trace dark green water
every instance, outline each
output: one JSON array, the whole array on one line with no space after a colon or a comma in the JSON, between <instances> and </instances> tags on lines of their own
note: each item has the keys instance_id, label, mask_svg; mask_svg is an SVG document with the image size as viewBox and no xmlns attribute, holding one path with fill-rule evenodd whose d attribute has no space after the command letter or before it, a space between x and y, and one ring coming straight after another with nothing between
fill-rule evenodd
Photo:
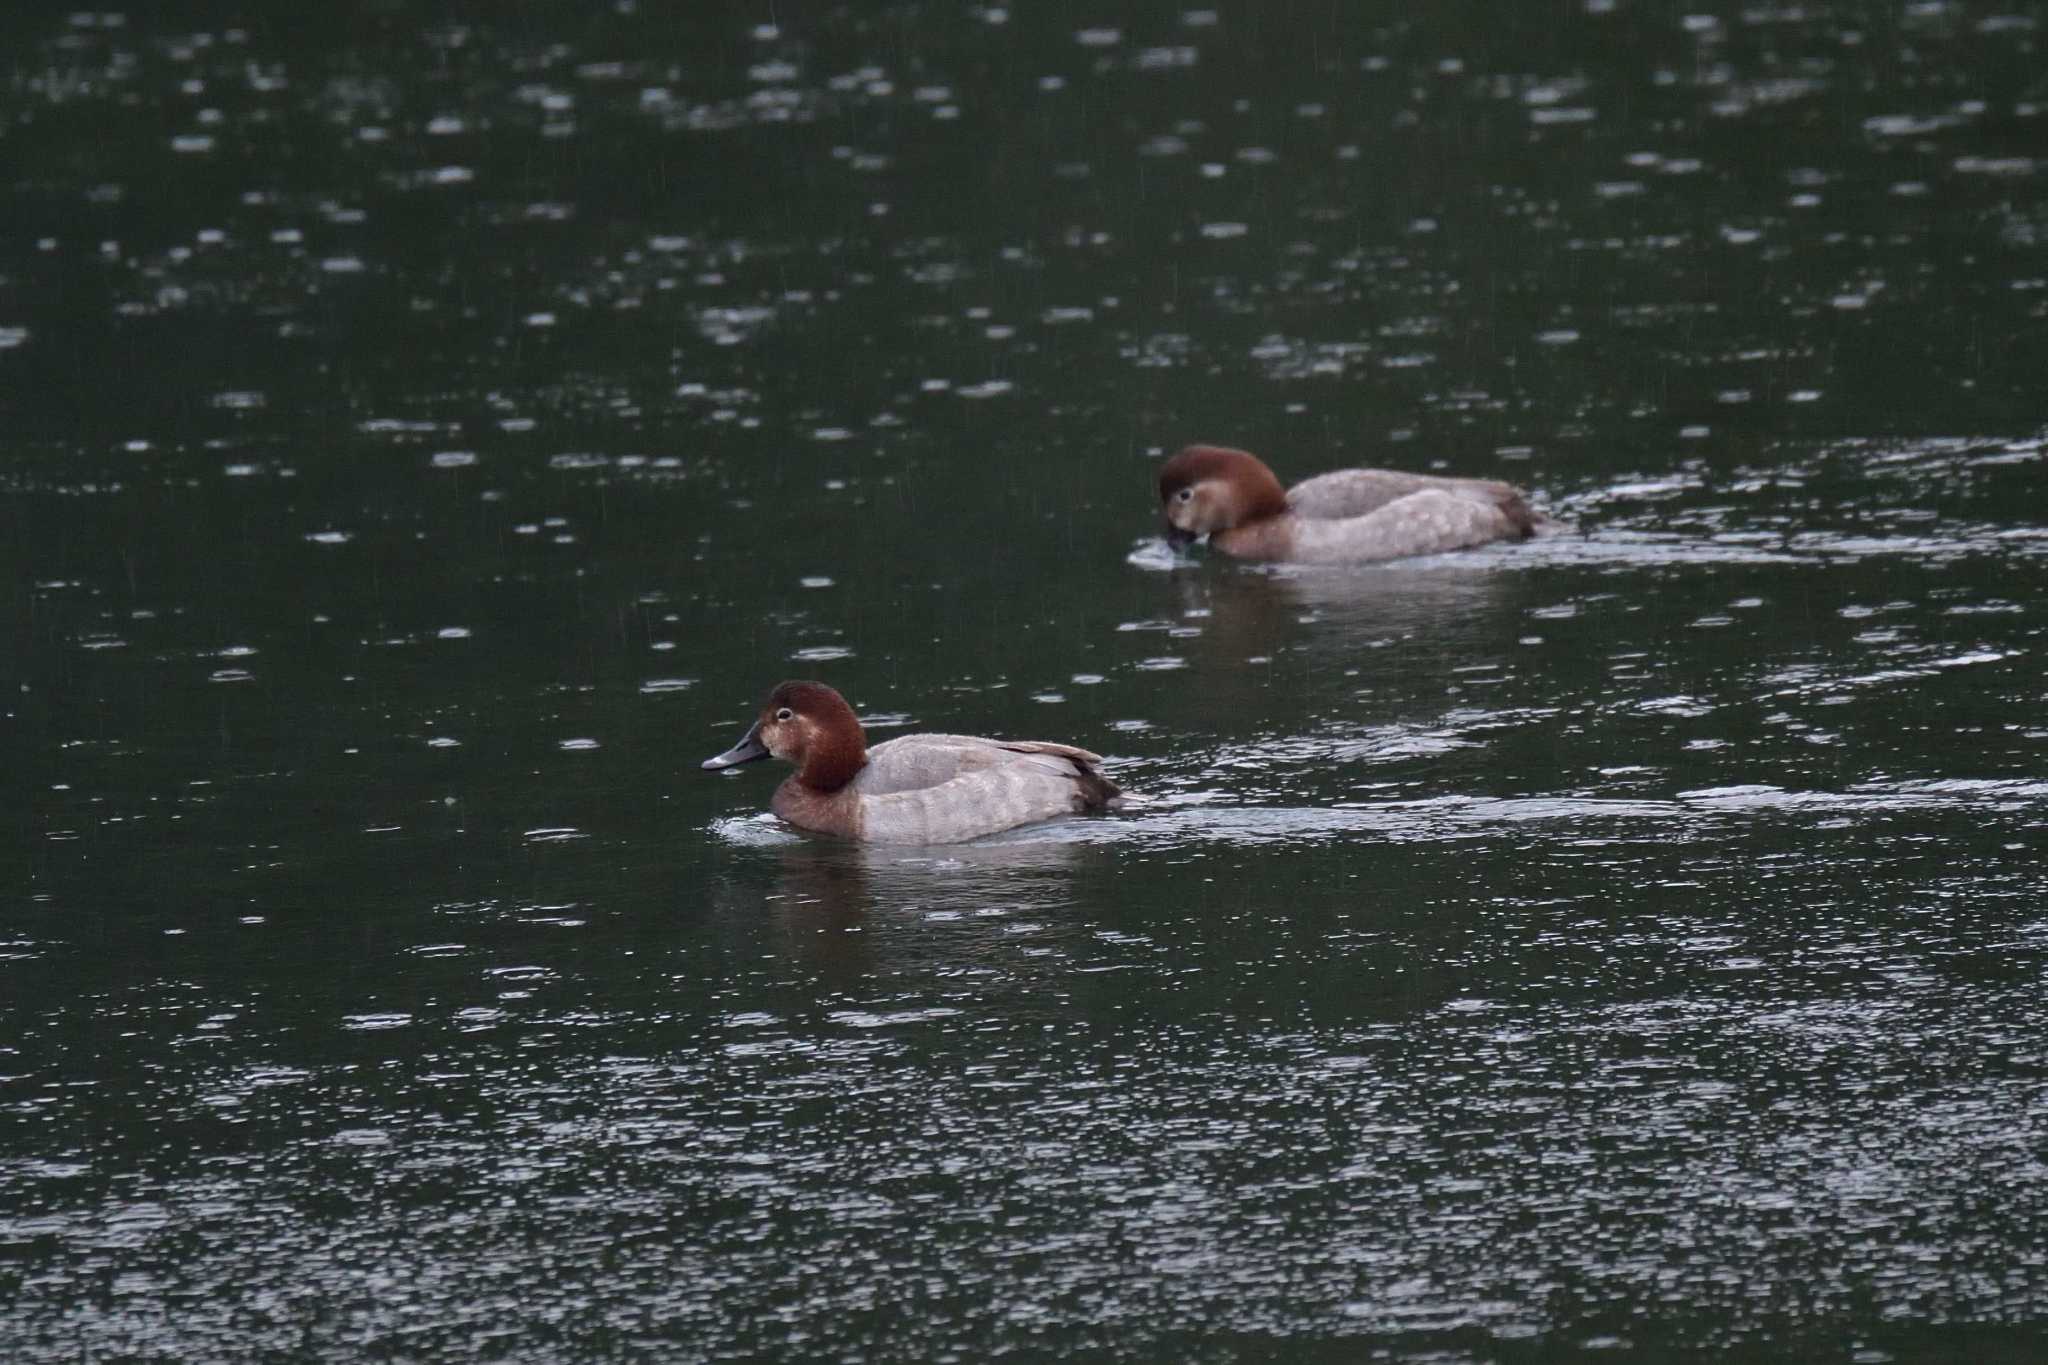
<instances>
[{"instance_id":1,"label":"dark green water","mask_svg":"<svg viewBox=\"0 0 2048 1365\"><path fill-rule=\"evenodd\" d=\"M12 7L0 26L0 1184L0 1357L9 1361L833 1359L2032 1360L2048 1332L2048 891L2041 644L2048 548L2048 92L2039 7L1694 8L1642 4L1224 7L654 5L189 7L182 17ZM785 675L829 680L874 724L1068 740L1107 753L1135 808L947 850L867 850L789 836L763 817L772 777L698 772ZM1352 572L1273 572L1165 555L1149 491L1158 455L1195 439L1254 447L1290 478L1368 460L1521 481L1570 532L1530 545Z\"/></svg>"}]
</instances>

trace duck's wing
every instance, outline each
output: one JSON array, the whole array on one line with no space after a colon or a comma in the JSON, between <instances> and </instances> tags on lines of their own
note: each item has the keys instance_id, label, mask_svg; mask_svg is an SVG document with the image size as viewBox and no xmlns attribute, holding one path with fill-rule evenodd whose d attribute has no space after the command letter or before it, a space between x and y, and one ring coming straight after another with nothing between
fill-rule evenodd
<instances>
[{"instance_id":1,"label":"duck's wing","mask_svg":"<svg viewBox=\"0 0 2048 1365\"><path fill-rule=\"evenodd\" d=\"M1531 516L1517 494L1509 505L1439 488L1426 488L1395 499L1365 515L1339 519L1301 519L1295 528L1292 557L1302 562L1353 563L1387 560L1452 551L1501 540L1520 540L1531 534Z\"/></svg>"},{"instance_id":2,"label":"duck's wing","mask_svg":"<svg viewBox=\"0 0 2048 1365\"><path fill-rule=\"evenodd\" d=\"M1099 807L1116 797L1117 789L1096 770L1097 756L1072 746L1038 742L1003 742L974 737L919 734L888 742L870 751L869 762L852 786L860 800L862 837L872 842L951 844L1024 824Z\"/></svg>"},{"instance_id":3,"label":"duck's wing","mask_svg":"<svg viewBox=\"0 0 2048 1365\"><path fill-rule=\"evenodd\" d=\"M1289 508L1301 517L1318 520L1352 518L1366 515L1397 499L1430 486L1430 477L1400 471L1376 469L1344 469L1312 477L1295 485L1286 495Z\"/></svg>"},{"instance_id":4,"label":"duck's wing","mask_svg":"<svg viewBox=\"0 0 2048 1365\"><path fill-rule=\"evenodd\" d=\"M988 766L991 758L986 751L990 742L972 737L929 733L920 733L889 740L868 750L867 763L856 778L853 787L862 795L877 796L936 787L964 773Z\"/></svg>"},{"instance_id":5,"label":"duck's wing","mask_svg":"<svg viewBox=\"0 0 2048 1365\"><path fill-rule=\"evenodd\" d=\"M1346 469L1319 475L1298 484L1286 494L1290 510L1307 520L1340 520L1367 516L1415 493L1434 490L1499 507L1512 518L1518 513L1523 521L1532 520L1520 492L1511 485L1491 480L1447 477L1379 469Z\"/></svg>"},{"instance_id":6,"label":"duck's wing","mask_svg":"<svg viewBox=\"0 0 2048 1365\"><path fill-rule=\"evenodd\" d=\"M868 750L868 762L854 782L856 789L865 795L877 796L933 787L967 773L976 772L1016 760L1018 755L1053 755L1091 767L1101 762L1099 755L1071 746L1041 741L1000 741L982 737L920 732L887 741Z\"/></svg>"}]
</instances>

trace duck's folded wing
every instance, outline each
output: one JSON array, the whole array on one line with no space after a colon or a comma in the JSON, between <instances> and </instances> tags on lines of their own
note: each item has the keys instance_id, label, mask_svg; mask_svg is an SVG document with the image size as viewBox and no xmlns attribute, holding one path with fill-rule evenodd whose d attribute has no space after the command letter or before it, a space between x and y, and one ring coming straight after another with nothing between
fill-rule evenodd
<instances>
[{"instance_id":1,"label":"duck's folded wing","mask_svg":"<svg viewBox=\"0 0 2048 1365\"><path fill-rule=\"evenodd\" d=\"M1437 490L1478 502L1491 503L1513 517L1518 509L1523 520L1529 515L1520 492L1510 484L1491 480L1417 474L1403 471L1372 469L1338 470L1305 480L1287 493L1289 508L1304 519L1333 520L1366 516L1418 492Z\"/></svg>"},{"instance_id":2,"label":"duck's folded wing","mask_svg":"<svg viewBox=\"0 0 2048 1365\"><path fill-rule=\"evenodd\" d=\"M1103 761L1100 755L1078 747L1049 741L989 741L1000 748L1011 753L1050 755L1079 762L1086 765L1098 765Z\"/></svg>"},{"instance_id":3,"label":"duck's folded wing","mask_svg":"<svg viewBox=\"0 0 2048 1365\"><path fill-rule=\"evenodd\" d=\"M1008 760L962 773L936 785L861 797L862 837L871 842L922 844L956 843L1026 824L1088 809L1101 801L1091 799L1092 787L1108 784L1063 753L1012 750Z\"/></svg>"},{"instance_id":4,"label":"duck's folded wing","mask_svg":"<svg viewBox=\"0 0 2048 1365\"><path fill-rule=\"evenodd\" d=\"M1517 498L1510 507L1437 488L1429 488L1400 497L1367 515L1340 520L1300 520L1295 531L1292 557L1303 562L1368 562L1445 552L1506 539L1521 539L1529 534L1528 510Z\"/></svg>"},{"instance_id":5,"label":"duck's folded wing","mask_svg":"<svg viewBox=\"0 0 2048 1365\"><path fill-rule=\"evenodd\" d=\"M1354 518L1366 515L1402 497L1432 486L1440 481L1427 476L1392 470L1368 469L1345 469L1318 475L1296 484L1286 495L1289 509L1302 517L1316 520Z\"/></svg>"},{"instance_id":6,"label":"duck's folded wing","mask_svg":"<svg viewBox=\"0 0 2048 1365\"><path fill-rule=\"evenodd\" d=\"M887 741L869 750L867 763L855 781L861 794L878 796L933 787L957 777L1014 761L1019 754L1051 755L1093 766L1101 761L1098 755L1072 746L1040 741L1000 741L982 737L922 732Z\"/></svg>"},{"instance_id":7,"label":"duck's folded wing","mask_svg":"<svg viewBox=\"0 0 2048 1365\"><path fill-rule=\"evenodd\" d=\"M873 796L932 788L952 780L963 773L984 768L1001 756L993 742L975 737L933 733L918 733L883 742L868 751L867 762L854 782L858 793Z\"/></svg>"}]
</instances>

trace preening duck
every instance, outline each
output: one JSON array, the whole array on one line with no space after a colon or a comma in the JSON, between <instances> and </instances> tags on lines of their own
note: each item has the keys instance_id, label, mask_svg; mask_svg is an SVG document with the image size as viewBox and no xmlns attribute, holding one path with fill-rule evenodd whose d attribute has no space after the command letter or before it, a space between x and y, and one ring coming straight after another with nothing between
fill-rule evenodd
<instances>
[{"instance_id":1,"label":"preening duck","mask_svg":"<svg viewBox=\"0 0 2048 1365\"><path fill-rule=\"evenodd\" d=\"M1346 469L1318 475L1286 490L1265 462L1242 450L1197 444L1177 452L1160 468L1158 487L1168 540L1180 545L1207 536L1213 547L1237 558L1308 563L1359 563L1438 553L1499 541L1527 539L1539 523L1518 488L1497 481L1436 476L1381 469Z\"/></svg>"}]
</instances>

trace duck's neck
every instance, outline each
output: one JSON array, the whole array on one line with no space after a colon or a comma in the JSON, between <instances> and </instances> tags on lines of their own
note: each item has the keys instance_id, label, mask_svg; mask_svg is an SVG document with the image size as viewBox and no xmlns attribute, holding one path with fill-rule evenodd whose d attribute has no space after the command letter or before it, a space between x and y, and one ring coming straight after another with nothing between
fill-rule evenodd
<instances>
[{"instance_id":1,"label":"duck's neck","mask_svg":"<svg viewBox=\"0 0 2048 1365\"><path fill-rule=\"evenodd\" d=\"M772 812L786 822L799 828L845 837L858 838L862 831L862 803L850 793L841 794L815 791L804 785L797 775L793 774L778 785L770 804Z\"/></svg>"},{"instance_id":2,"label":"duck's neck","mask_svg":"<svg viewBox=\"0 0 2048 1365\"><path fill-rule=\"evenodd\" d=\"M1210 536L1211 544L1217 549L1236 558L1259 560L1285 560L1294 558L1299 516L1282 505L1282 509Z\"/></svg>"},{"instance_id":3,"label":"duck's neck","mask_svg":"<svg viewBox=\"0 0 2048 1365\"><path fill-rule=\"evenodd\" d=\"M1249 465L1232 484L1234 523L1240 528L1262 521L1287 515L1290 511L1284 487L1271 469L1255 459L1248 457Z\"/></svg>"},{"instance_id":4,"label":"duck's neck","mask_svg":"<svg viewBox=\"0 0 2048 1365\"><path fill-rule=\"evenodd\" d=\"M826 734L816 736L805 752L804 763L794 778L800 785L813 791L828 793L842 789L855 778L866 763L865 739L856 731L852 734Z\"/></svg>"}]
</instances>

